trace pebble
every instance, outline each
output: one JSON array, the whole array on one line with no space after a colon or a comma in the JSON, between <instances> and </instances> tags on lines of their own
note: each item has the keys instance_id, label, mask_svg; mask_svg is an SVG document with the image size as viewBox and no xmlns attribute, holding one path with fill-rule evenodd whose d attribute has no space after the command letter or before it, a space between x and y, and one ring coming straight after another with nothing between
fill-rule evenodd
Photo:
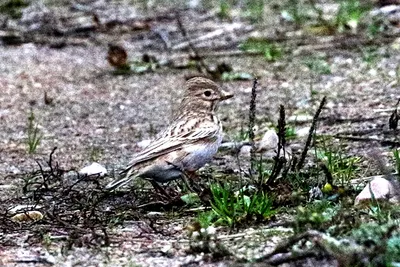
<instances>
[{"instance_id":1,"label":"pebble","mask_svg":"<svg viewBox=\"0 0 400 267\"><path fill-rule=\"evenodd\" d=\"M251 146L249 145L245 145L243 146L242 146L239 153L239 157L241 157L250 158L251 150Z\"/></svg>"},{"instance_id":2,"label":"pebble","mask_svg":"<svg viewBox=\"0 0 400 267\"><path fill-rule=\"evenodd\" d=\"M304 137L309 135L310 127L302 127L304 128L296 129L296 135L299 137Z\"/></svg>"},{"instance_id":3,"label":"pebble","mask_svg":"<svg viewBox=\"0 0 400 267\"><path fill-rule=\"evenodd\" d=\"M98 163L94 162L92 164L81 169L79 172L82 175L90 175L99 174L101 177L106 175L107 173L107 169Z\"/></svg>"},{"instance_id":4,"label":"pebble","mask_svg":"<svg viewBox=\"0 0 400 267\"><path fill-rule=\"evenodd\" d=\"M9 213L14 214L18 212L20 212L24 210L33 209L33 208L38 209L42 208L42 206L36 205L18 205L8 210Z\"/></svg>"},{"instance_id":5,"label":"pebble","mask_svg":"<svg viewBox=\"0 0 400 267\"><path fill-rule=\"evenodd\" d=\"M313 117L314 116L303 114L298 114L300 115L295 115L291 116L286 120L289 122L308 122L312 121Z\"/></svg>"},{"instance_id":6,"label":"pebble","mask_svg":"<svg viewBox=\"0 0 400 267\"><path fill-rule=\"evenodd\" d=\"M369 182L356 198L354 205L360 205L368 203L373 199L387 201L391 203L398 204L400 203L400 185L398 181L394 180L390 180L380 177L376 177L370 182Z\"/></svg>"},{"instance_id":7,"label":"pebble","mask_svg":"<svg viewBox=\"0 0 400 267\"><path fill-rule=\"evenodd\" d=\"M264 135L263 137L257 146L258 147L257 151L264 151L273 150L277 149L279 138L275 131L276 130L268 130Z\"/></svg>"},{"instance_id":8,"label":"pebble","mask_svg":"<svg viewBox=\"0 0 400 267\"><path fill-rule=\"evenodd\" d=\"M21 170L15 166L10 166L8 171L14 174L20 174L21 172Z\"/></svg>"}]
</instances>

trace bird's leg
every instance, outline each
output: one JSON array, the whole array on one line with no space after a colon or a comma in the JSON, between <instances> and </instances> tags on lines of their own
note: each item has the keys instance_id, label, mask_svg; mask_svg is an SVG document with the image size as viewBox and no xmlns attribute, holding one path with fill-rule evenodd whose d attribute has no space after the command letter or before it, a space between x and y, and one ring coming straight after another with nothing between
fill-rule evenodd
<instances>
[{"instance_id":1,"label":"bird's leg","mask_svg":"<svg viewBox=\"0 0 400 267\"><path fill-rule=\"evenodd\" d=\"M197 177L198 177L195 172L193 172L185 171L183 167L167 161L167 163L173 166L179 170L182 174L181 177L187 187L190 191L198 193L202 190L199 190L199 187L196 183L196 190L194 190L189 182L190 181L194 178L196 178L197 181Z\"/></svg>"},{"instance_id":2,"label":"bird's leg","mask_svg":"<svg viewBox=\"0 0 400 267\"><path fill-rule=\"evenodd\" d=\"M184 176L189 180L185 182L191 181L191 184L195 190L193 190L190 186L189 188L190 190L195 192L198 193L202 191L201 188L198 183L199 177L196 173L195 171L185 171L183 172L183 176Z\"/></svg>"},{"instance_id":3,"label":"bird's leg","mask_svg":"<svg viewBox=\"0 0 400 267\"><path fill-rule=\"evenodd\" d=\"M189 178L192 183L192 186L195 188L194 192L196 192L201 201L206 204L209 205L212 198L212 194L209 186L207 187L202 187L199 183L199 175L194 171L190 172L185 172L186 177Z\"/></svg>"},{"instance_id":4,"label":"bird's leg","mask_svg":"<svg viewBox=\"0 0 400 267\"><path fill-rule=\"evenodd\" d=\"M159 185L156 181L152 180L150 180L151 183L155 190L157 191L168 198L170 200L174 199L166 192L164 188L161 188L163 187Z\"/></svg>"},{"instance_id":5,"label":"bird's leg","mask_svg":"<svg viewBox=\"0 0 400 267\"><path fill-rule=\"evenodd\" d=\"M187 172L183 171L182 172L182 179L189 190L193 192L198 192L194 190L193 189L190 185L189 180L191 178L188 174Z\"/></svg>"}]
</instances>

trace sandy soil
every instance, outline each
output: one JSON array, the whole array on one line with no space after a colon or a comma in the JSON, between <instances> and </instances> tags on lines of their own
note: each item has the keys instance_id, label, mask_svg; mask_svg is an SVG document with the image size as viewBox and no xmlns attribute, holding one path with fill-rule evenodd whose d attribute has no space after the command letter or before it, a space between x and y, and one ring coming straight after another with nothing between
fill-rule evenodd
<instances>
[{"instance_id":1,"label":"sandy soil","mask_svg":"<svg viewBox=\"0 0 400 267\"><path fill-rule=\"evenodd\" d=\"M174 44L183 42L174 20L166 18L152 21L152 30L126 32L119 28L109 32L95 32L86 37L72 37L64 40L83 41L81 45L67 45L60 49L51 48L46 44L27 43L17 46L0 45L0 189L4 198L10 184L19 184L23 175L37 169L37 161L46 161L53 147L57 147L55 158L64 169L80 169L95 160L111 171L120 169L130 160L130 156L139 149L136 143L152 137L167 125L170 117L179 102L183 84L186 76L196 73L196 69L180 70L163 67L153 72L140 75L113 75L113 68L106 62L107 44L111 41L117 41L125 46L131 61L140 58L143 53L156 55L160 60L170 57L179 58L187 54L183 50L166 51L154 30L171 30L170 37ZM271 124L276 125L279 104L285 104L288 116L313 115L322 97L327 95L328 101L317 132L329 134L370 131L360 136L392 140L397 138L388 128L387 122L394 105L400 97L397 76L398 63L400 59L397 48L390 43L376 48L374 62L368 63L365 59L365 50L356 48L352 49L300 50L295 46L289 47L293 54L286 53L282 59L276 62L267 62L261 56L211 57L205 58L208 63L229 62L237 72L249 72L259 77L257 109L257 137L261 136ZM203 263L207 266L226 266L231 263L224 261L214 262L202 254L187 254L187 237L183 230L188 218L172 222L162 216L157 221L160 230L165 223L168 233L156 233L145 225L150 222L131 222L121 229L117 229L112 246L100 249L76 248L63 255L58 244L51 244L47 250L38 245L31 246L24 235L15 239L18 246L0 246L0 262L9 266L41 266L24 262L18 265L11 263L14 254L24 259L51 252L56 266L173 266L192 266ZM247 125L248 108L252 81L232 81L220 83L228 90L235 93L235 98L224 103L218 112L225 128L225 141L235 140L241 129ZM242 21L220 23L216 17L204 12L185 10L183 18L192 37L236 23L249 24ZM382 170L367 167L372 152L388 162L391 148L379 142L345 142L349 154L361 156L365 167L364 174L379 174ZM270 28L256 27L250 32L234 31L199 46L202 53L209 53L214 45L227 45L236 50L237 43L247 37L265 34ZM43 137L35 154L27 154L27 127L30 110L33 112ZM304 62L317 57L322 58L330 65L331 73L323 75L310 72ZM83 21L91 21L89 17L65 7L55 9L55 17L61 13L65 17L84 17ZM212 165L219 165L225 160L235 164L233 156L225 155ZM97 7L102 20L106 21L110 15L101 7ZM297 130L302 132L310 123L292 123ZM258 254L267 251L274 242L258 247ZM52 99L52 104L46 104L44 98L45 94ZM301 144L304 138L300 137L292 143ZM119 10L118 5L113 5L111 9ZM269 239L267 233L261 240ZM56 36L48 40L58 40ZM235 239L228 244L235 244Z\"/></svg>"}]
</instances>

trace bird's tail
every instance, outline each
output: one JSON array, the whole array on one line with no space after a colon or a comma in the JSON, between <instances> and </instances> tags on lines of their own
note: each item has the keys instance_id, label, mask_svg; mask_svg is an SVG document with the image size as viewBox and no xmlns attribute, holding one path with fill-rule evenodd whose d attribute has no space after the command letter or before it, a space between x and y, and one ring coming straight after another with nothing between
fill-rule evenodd
<instances>
[{"instance_id":1,"label":"bird's tail","mask_svg":"<svg viewBox=\"0 0 400 267\"><path fill-rule=\"evenodd\" d=\"M125 169L124 171L120 172L120 174L122 177L115 180L106 185L105 189L111 191L116 189L127 184L133 179L134 179L135 175L132 174L132 169Z\"/></svg>"}]
</instances>

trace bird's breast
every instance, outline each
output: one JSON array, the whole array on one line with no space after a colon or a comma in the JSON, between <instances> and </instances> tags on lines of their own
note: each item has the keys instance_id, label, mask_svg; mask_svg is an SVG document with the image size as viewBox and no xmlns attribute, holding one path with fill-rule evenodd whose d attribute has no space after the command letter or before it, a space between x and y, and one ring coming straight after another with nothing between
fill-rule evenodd
<instances>
[{"instance_id":1,"label":"bird's breast","mask_svg":"<svg viewBox=\"0 0 400 267\"><path fill-rule=\"evenodd\" d=\"M195 144L188 145L183 149L187 152L187 156L183 160L182 164L184 169L188 171L194 171L202 167L207 163L211 161L213 157L217 152L220 145L222 141L222 135L218 135L216 139L209 142L199 142Z\"/></svg>"}]
</instances>

